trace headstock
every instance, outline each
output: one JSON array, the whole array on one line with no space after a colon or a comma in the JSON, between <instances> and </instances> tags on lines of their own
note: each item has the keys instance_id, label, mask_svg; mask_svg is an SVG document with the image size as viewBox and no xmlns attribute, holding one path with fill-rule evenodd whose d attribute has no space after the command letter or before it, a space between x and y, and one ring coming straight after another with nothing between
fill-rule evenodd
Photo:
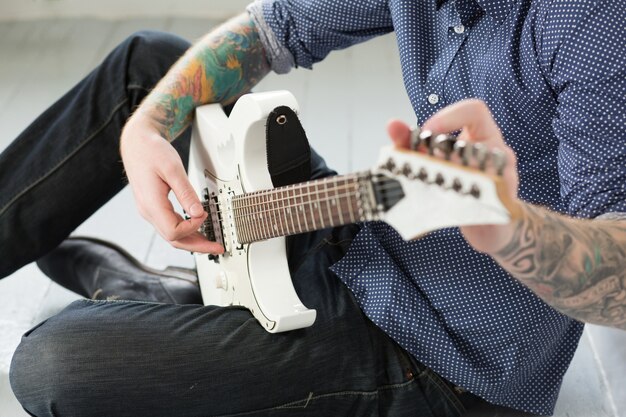
<instances>
[{"instance_id":1,"label":"headstock","mask_svg":"<svg viewBox=\"0 0 626 417\"><path fill-rule=\"evenodd\" d=\"M413 239L431 231L447 227L486 224L506 224L517 215L517 205L510 197L502 176L506 165L506 155L500 150L489 150L483 144L464 142L451 135L434 135L414 129L411 133L411 149L403 149L391 146L382 148L377 166L372 171L378 180L374 184L381 219L395 228L405 240ZM385 192L391 194L385 201ZM386 186L377 186L382 181Z\"/></svg>"}]
</instances>

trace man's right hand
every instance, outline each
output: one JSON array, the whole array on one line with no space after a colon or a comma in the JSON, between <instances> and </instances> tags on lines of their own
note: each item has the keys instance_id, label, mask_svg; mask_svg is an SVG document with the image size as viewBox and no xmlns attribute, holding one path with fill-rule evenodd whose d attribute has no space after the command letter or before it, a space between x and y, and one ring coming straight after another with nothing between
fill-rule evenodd
<instances>
[{"instance_id":1,"label":"man's right hand","mask_svg":"<svg viewBox=\"0 0 626 417\"><path fill-rule=\"evenodd\" d=\"M197 231L207 215L188 179L179 155L170 144L190 125L195 107L210 103L232 103L238 97L249 90L269 72L270 68L256 28L248 13L243 13L214 30L190 48L157 85L129 120L122 134L120 149L125 169L140 213L156 228L160 235L175 247L195 252L219 254L224 250L221 245L209 241ZM172 191L190 219L186 220L175 211L167 196Z\"/></svg>"},{"instance_id":2,"label":"man's right hand","mask_svg":"<svg viewBox=\"0 0 626 417\"><path fill-rule=\"evenodd\" d=\"M209 241L197 231L208 216L190 183L179 155L172 145L151 126L151 120L137 112L128 122L122 134L120 149L127 176L140 214L153 225L162 237L175 247L194 252L220 254L224 249L220 244ZM189 217L187 221L176 212L168 197L171 190Z\"/></svg>"}]
</instances>

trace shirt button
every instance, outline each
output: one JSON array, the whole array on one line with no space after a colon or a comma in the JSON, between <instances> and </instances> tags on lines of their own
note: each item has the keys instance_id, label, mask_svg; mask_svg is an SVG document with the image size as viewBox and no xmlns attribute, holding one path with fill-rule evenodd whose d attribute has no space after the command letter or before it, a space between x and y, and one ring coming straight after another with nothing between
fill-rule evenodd
<instances>
[{"instance_id":1,"label":"shirt button","mask_svg":"<svg viewBox=\"0 0 626 417\"><path fill-rule=\"evenodd\" d=\"M454 29L455 33L460 34L464 33L465 29L464 25L461 24L454 27Z\"/></svg>"},{"instance_id":2,"label":"shirt button","mask_svg":"<svg viewBox=\"0 0 626 417\"><path fill-rule=\"evenodd\" d=\"M430 104L437 104L439 101L439 96L436 94L431 94L428 96L428 100Z\"/></svg>"}]
</instances>

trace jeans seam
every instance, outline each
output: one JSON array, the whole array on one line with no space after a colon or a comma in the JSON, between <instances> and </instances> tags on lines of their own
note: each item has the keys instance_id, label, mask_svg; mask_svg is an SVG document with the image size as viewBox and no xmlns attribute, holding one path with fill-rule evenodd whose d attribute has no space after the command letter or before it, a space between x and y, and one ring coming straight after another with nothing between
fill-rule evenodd
<instances>
[{"instance_id":1,"label":"jeans seam","mask_svg":"<svg viewBox=\"0 0 626 417\"><path fill-rule=\"evenodd\" d=\"M438 375L434 374L432 370L426 369L424 373L437 387L448 399L460 415L462 415L467 411L459 399L443 381Z\"/></svg>"},{"instance_id":2,"label":"jeans seam","mask_svg":"<svg viewBox=\"0 0 626 417\"><path fill-rule=\"evenodd\" d=\"M138 90L136 89L147 91L147 92L151 91L151 88L147 88L141 85L137 84L131 84L127 85L127 90Z\"/></svg>"},{"instance_id":3,"label":"jeans seam","mask_svg":"<svg viewBox=\"0 0 626 417\"><path fill-rule=\"evenodd\" d=\"M13 204L23 196L52 175L55 172L60 168L90 142L113 120L113 116L129 101L126 97L123 101L116 105L105 122L92 134L82 141L53 167L16 195L10 200L7 203L0 211L0 216L4 214Z\"/></svg>"},{"instance_id":4,"label":"jeans seam","mask_svg":"<svg viewBox=\"0 0 626 417\"><path fill-rule=\"evenodd\" d=\"M415 379L411 379L411 380L401 383L396 384L384 385L372 391L365 391L347 390L315 395L311 392L303 399L294 401L277 406L231 414L224 414L210 417L241 417L261 412L265 412L275 410L284 410L303 409L307 407L312 400L336 397L337 396L347 396L345 395L368 397L374 397L378 395L380 391L390 390L405 387L415 383ZM297 406L296 404L305 402L303 406Z\"/></svg>"},{"instance_id":5,"label":"jeans seam","mask_svg":"<svg viewBox=\"0 0 626 417\"><path fill-rule=\"evenodd\" d=\"M101 304L135 304L158 305L168 304L166 303L151 301L140 301L132 300L114 299L106 300L87 298L77 300L86 304L90 304L94 305Z\"/></svg>"}]
</instances>

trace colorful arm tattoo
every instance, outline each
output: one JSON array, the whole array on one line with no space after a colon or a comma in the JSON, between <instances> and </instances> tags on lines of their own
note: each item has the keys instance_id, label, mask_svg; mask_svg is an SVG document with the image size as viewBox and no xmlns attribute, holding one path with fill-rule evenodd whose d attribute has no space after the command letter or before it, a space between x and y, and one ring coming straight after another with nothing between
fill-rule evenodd
<instances>
[{"instance_id":1,"label":"colorful arm tattoo","mask_svg":"<svg viewBox=\"0 0 626 417\"><path fill-rule=\"evenodd\" d=\"M582 321L626 329L626 221L583 220L569 218L531 206L525 205L523 218L516 225L510 242L494 256L503 267L548 303L562 312Z\"/></svg>"},{"instance_id":2,"label":"colorful arm tattoo","mask_svg":"<svg viewBox=\"0 0 626 417\"><path fill-rule=\"evenodd\" d=\"M155 121L160 134L170 142L186 129L193 117L193 111L199 105L216 102L228 103L247 92L269 72L269 66L257 30L246 12L225 24L209 34L187 52L159 83L142 104L141 110Z\"/></svg>"}]
</instances>

